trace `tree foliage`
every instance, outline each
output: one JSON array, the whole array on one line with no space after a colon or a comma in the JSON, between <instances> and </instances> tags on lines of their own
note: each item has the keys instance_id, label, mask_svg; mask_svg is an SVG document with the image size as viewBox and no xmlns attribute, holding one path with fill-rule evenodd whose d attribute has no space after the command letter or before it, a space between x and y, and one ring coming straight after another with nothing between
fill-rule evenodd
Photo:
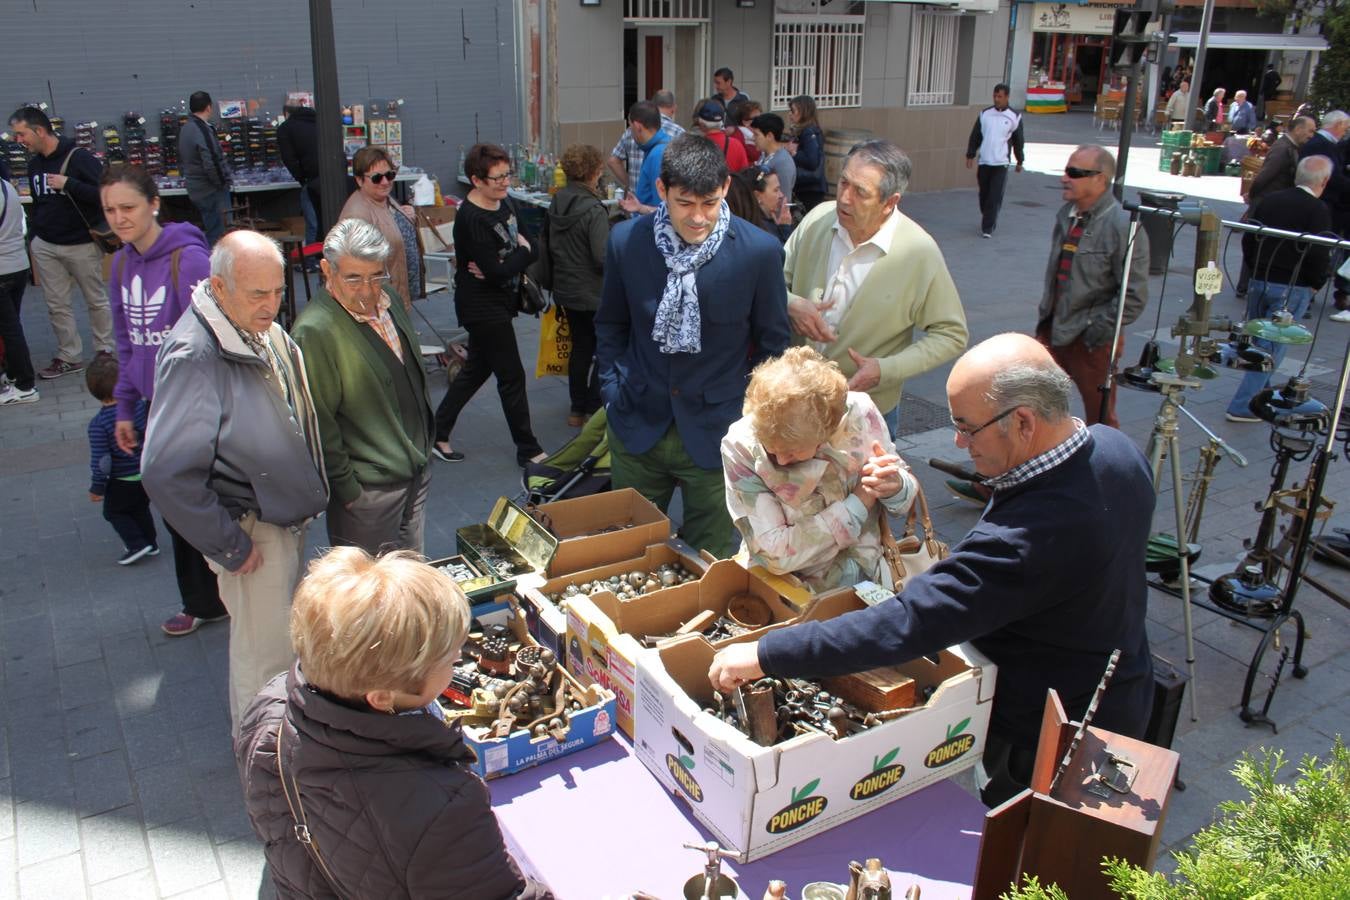
<instances>
[{"instance_id":1,"label":"tree foliage","mask_svg":"<svg viewBox=\"0 0 1350 900\"><path fill-rule=\"evenodd\" d=\"M1293 784L1279 784L1275 778L1285 763L1283 751L1264 751L1260 759L1245 754L1232 772L1251 797L1245 802L1223 802L1214 823L1196 833L1190 848L1177 854L1178 866L1172 879L1116 859L1103 862L1114 891L1131 900L1294 900L1344 900L1350 881L1350 752L1338 735L1325 765L1313 757L1304 757ZM1006 900L1070 900L1057 885L1043 886L1033 880L1002 896Z\"/></svg>"},{"instance_id":2,"label":"tree foliage","mask_svg":"<svg viewBox=\"0 0 1350 900\"><path fill-rule=\"evenodd\" d=\"M1350 2L1343 2L1327 10L1322 20L1322 33L1330 45L1328 49L1320 54L1311 89L1311 99L1315 108L1322 112L1350 107Z\"/></svg>"}]
</instances>

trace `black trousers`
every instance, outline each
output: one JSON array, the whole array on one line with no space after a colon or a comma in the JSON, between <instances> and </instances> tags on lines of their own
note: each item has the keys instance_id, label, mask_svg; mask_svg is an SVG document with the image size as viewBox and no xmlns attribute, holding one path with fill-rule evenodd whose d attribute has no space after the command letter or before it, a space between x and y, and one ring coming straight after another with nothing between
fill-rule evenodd
<instances>
[{"instance_id":1,"label":"black trousers","mask_svg":"<svg viewBox=\"0 0 1350 900\"><path fill-rule=\"evenodd\" d=\"M989 781L981 790L981 800L989 809L998 806L1025 790L1029 785L1035 760L1035 749L1015 745L991 733L988 737L981 763Z\"/></svg>"},{"instance_id":2,"label":"black trousers","mask_svg":"<svg viewBox=\"0 0 1350 900\"><path fill-rule=\"evenodd\" d=\"M977 170L977 179L979 190L979 203L981 214L981 232L990 234L995 230L1004 195L1008 170L1007 166L978 165Z\"/></svg>"},{"instance_id":3,"label":"black trousers","mask_svg":"<svg viewBox=\"0 0 1350 900\"><path fill-rule=\"evenodd\" d=\"M135 551L156 543L157 534L148 496L140 481L126 481L114 478L108 481L105 488L103 503L103 516L112 526L122 540L128 550Z\"/></svg>"},{"instance_id":4,"label":"black trousers","mask_svg":"<svg viewBox=\"0 0 1350 900\"><path fill-rule=\"evenodd\" d=\"M565 314L571 337L571 347L568 364L570 411L575 414L588 415L598 410L601 405L598 370L595 364L596 337L594 323L595 311L579 310L567 308Z\"/></svg>"},{"instance_id":5,"label":"black trousers","mask_svg":"<svg viewBox=\"0 0 1350 900\"><path fill-rule=\"evenodd\" d=\"M175 574L182 601L182 612L200 619L214 619L226 615L227 611L219 596L219 584L216 576L210 569L204 556L174 529L166 519L164 524L172 540Z\"/></svg>"},{"instance_id":6,"label":"black trousers","mask_svg":"<svg viewBox=\"0 0 1350 900\"><path fill-rule=\"evenodd\" d=\"M521 464L542 451L531 427L524 371L512 321L464 326L468 335L467 359L436 410L435 441L447 441L463 408L490 376L495 376L501 405L512 439L516 446L517 463Z\"/></svg>"},{"instance_id":7,"label":"black trousers","mask_svg":"<svg viewBox=\"0 0 1350 900\"><path fill-rule=\"evenodd\" d=\"M29 350L21 323L20 313L22 297L29 280L29 270L25 269L18 272L0 275L0 340L3 344L4 372L19 390L32 390L35 383L35 375Z\"/></svg>"}]
</instances>

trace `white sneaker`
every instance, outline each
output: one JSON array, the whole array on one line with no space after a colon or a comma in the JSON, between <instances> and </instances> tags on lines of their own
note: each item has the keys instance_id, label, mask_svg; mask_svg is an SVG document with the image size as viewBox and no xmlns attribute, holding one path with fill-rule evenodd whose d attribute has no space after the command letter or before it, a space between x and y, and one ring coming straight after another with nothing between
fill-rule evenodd
<instances>
[{"instance_id":1,"label":"white sneaker","mask_svg":"<svg viewBox=\"0 0 1350 900\"><path fill-rule=\"evenodd\" d=\"M1330 320L1339 323L1350 323L1350 308L1336 313L1330 316Z\"/></svg>"},{"instance_id":2,"label":"white sneaker","mask_svg":"<svg viewBox=\"0 0 1350 900\"><path fill-rule=\"evenodd\" d=\"M39 398L37 389L21 390L12 384L6 384L0 391L0 405L6 405L37 402Z\"/></svg>"}]
</instances>

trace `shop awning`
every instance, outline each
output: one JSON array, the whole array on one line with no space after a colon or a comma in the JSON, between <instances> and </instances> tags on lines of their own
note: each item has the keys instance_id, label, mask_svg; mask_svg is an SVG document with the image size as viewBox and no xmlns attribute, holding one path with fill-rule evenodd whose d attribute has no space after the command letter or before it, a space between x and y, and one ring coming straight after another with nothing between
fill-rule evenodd
<instances>
[{"instance_id":1,"label":"shop awning","mask_svg":"<svg viewBox=\"0 0 1350 900\"><path fill-rule=\"evenodd\" d=\"M1325 38L1317 35L1290 34L1211 32L1208 38L1207 47L1213 49L1279 50L1286 51L1323 51L1328 49L1329 45ZM1183 48L1194 48L1198 46L1199 32L1176 32L1171 34L1171 45Z\"/></svg>"}]
</instances>

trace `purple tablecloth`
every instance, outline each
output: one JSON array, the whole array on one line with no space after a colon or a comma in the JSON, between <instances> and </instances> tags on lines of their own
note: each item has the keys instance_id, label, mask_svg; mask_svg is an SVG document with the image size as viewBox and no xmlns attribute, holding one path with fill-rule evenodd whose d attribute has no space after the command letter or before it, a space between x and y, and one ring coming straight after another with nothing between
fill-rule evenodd
<instances>
[{"instance_id":1,"label":"purple tablecloth","mask_svg":"<svg viewBox=\"0 0 1350 900\"><path fill-rule=\"evenodd\" d=\"M666 900L681 900L684 881L701 871L702 855L682 848L682 843L707 841L712 838L635 758L627 741L617 737L601 745L490 783L493 805L513 854L527 872L548 883L560 900L590 900L627 897L639 889ZM804 883L820 880L846 884L848 860L878 856L891 872L897 898L913 883L921 884L924 900L969 898L983 825L984 807L957 785L945 780L751 864L724 863L724 871L736 878L745 897L759 900L771 878L787 880L789 896L797 897Z\"/></svg>"}]
</instances>

